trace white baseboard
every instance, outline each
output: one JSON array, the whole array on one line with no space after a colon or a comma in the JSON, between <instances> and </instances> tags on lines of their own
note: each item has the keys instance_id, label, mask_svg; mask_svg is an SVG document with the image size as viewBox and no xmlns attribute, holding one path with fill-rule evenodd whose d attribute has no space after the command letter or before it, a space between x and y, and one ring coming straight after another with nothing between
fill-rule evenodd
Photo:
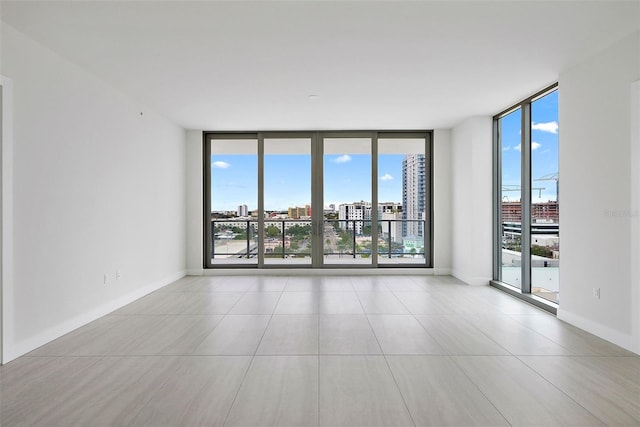
<instances>
[{"instance_id":1,"label":"white baseboard","mask_svg":"<svg viewBox=\"0 0 640 427\"><path fill-rule=\"evenodd\" d=\"M478 277L468 276L456 270L452 270L451 275L455 277L469 285L474 286L482 286L489 285L490 281L492 280L491 277Z\"/></svg>"},{"instance_id":2,"label":"white baseboard","mask_svg":"<svg viewBox=\"0 0 640 427\"><path fill-rule=\"evenodd\" d=\"M579 328L628 350L640 354L633 346L634 340L632 335L623 333L591 320L571 312L566 311L559 307L557 313L557 318Z\"/></svg>"},{"instance_id":3,"label":"white baseboard","mask_svg":"<svg viewBox=\"0 0 640 427\"><path fill-rule=\"evenodd\" d=\"M235 269L227 269L229 268L217 269L213 268L203 270L203 276L224 276L245 275L268 276L336 276L361 275L370 275L387 276L392 275L396 276L405 275L434 275L434 269L430 268L332 268L322 269L304 268L286 269L288 268L248 269L241 268Z\"/></svg>"},{"instance_id":4,"label":"white baseboard","mask_svg":"<svg viewBox=\"0 0 640 427\"><path fill-rule=\"evenodd\" d=\"M447 267L448 268L438 267L434 267L433 270L433 274L436 275L452 275L452 269Z\"/></svg>"},{"instance_id":5,"label":"white baseboard","mask_svg":"<svg viewBox=\"0 0 640 427\"><path fill-rule=\"evenodd\" d=\"M200 268L198 269L187 269L186 271L186 275L189 276L203 276L204 274L204 269Z\"/></svg>"},{"instance_id":6,"label":"white baseboard","mask_svg":"<svg viewBox=\"0 0 640 427\"><path fill-rule=\"evenodd\" d=\"M36 335L17 343L5 343L3 363L7 363L68 333L118 309L144 296L185 276L186 271L180 271L173 274L139 289L93 309L88 312L65 321L49 328Z\"/></svg>"}]
</instances>

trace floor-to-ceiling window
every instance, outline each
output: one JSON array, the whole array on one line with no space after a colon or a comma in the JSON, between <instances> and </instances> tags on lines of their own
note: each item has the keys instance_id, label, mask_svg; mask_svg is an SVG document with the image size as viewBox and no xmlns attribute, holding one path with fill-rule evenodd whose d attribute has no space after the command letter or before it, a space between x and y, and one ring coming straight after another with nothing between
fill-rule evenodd
<instances>
[{"instance_id":1,"label":"floor-to-ceiling window","mask_svg":"<svg viewBox=\"0 0 640 427\"><path fill-rule=\"evenodd\" d=\"M205 267L253 265L259 267L279 266L335 267L432 266L431 132L328 131L324 132L274 132L228 133L204 132L205 210Z\"/></svg>"},{"instance_id":2,"label":"floor-to-ceiling window","mask_svg":"<svg viewBox=\"0 0 640 427\"><path fill-rule=\"evenodd\" d=\"M559 263L560 255L558 147L558 99L557 84L517 104L494 117L494 192L495 196L494 227L494 284L514 288L520 295L533 296L555 304L559 303Z\"/></svg>"}]
</instances>

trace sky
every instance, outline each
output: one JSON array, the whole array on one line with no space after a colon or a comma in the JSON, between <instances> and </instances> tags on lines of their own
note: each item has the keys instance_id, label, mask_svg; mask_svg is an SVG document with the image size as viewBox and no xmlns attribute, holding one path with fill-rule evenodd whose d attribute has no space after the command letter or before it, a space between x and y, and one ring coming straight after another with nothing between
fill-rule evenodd
<instances>
[{"instance_id":1,"label":"sky","mask_svg":"<svg viewBox=\"0 0 640 427\"><path fill-rule=\"evenodd\" d=\"M212 211L228 210L235 211L239 205L247 204L249 210L257 209L257 155L211 155ZM311 205L311 155L265 155L265 211L285 210L289 207ZM324 207L334 203L337 209L339 204L363 200L371 202L371 156L363 154L351 154L346 146L343 154L324 155ZM558 172L558 93L555 91L532 103L532 175L534 179ZM502 176L503 186L518 191L503 191L503 200L520 201L520 109L501 119L502 151ZM402 154L385 154L378 157L378 202L402 202ZM545 181L533 181L532 202L544 202L557 199L555 180Z\"/></svg>"},{"instance_id":2,"label":"sky","mask_svg":"<svg viewBox=\"0 0 640 427\"><path fill-rule=\"evenodd\" d=\"M535 181L550 174L558 173L558 137L559 133L558 114L558 92L555 91L532 103L532 174L533 182L532 199L533 203L557 200L556 187L556 180ZM502 153L502 170L503 200L520 201L520 176L521 172L520 129L521 111L517 110L501 119ZM518 191L504 191L505 187Z\"/></svg>"},{"instance_id":3,"label":"sky","mask_svg":"<svg viewBox=\"0 0 640 427\"><path fill-rule=\"evenodd\" d=\"M265 162L264 166L265 210L285 210L289 207L311 205L311 155L297 155L265 155ZM212 211L236 210L239 205L246 204L249 210L257 209L257 155L212 155L211 179L212 183ZM363 200L371 202L371 156L362 154L349 154L348 150L344 154L325 155L324 164L324 205L335 204L336 210L339 204ZM384 154L379 156L378 164L379 174L379 202L402 202L402 165L403 155Z\"/></svg>"}]
</instances>

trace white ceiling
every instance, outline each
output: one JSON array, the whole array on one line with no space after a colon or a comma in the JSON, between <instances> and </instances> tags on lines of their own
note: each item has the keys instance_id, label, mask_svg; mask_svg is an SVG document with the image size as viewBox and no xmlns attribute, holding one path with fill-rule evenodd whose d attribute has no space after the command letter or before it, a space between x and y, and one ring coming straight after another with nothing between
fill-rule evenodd
<instances>
[{"instance_id":1,"label":"white ceiling","mask_svg":"<svg viewBox=\"0 0 640 427\"><path fill-rule=\"evenodd\" d=\"M448 128L471 115L492 115L557 80L559 73L640 27L639 2L601 2L449 1L375 2L355 1L331 2L291 1L287 2L141 1L66 1L2 1L1 20L183 126L192 129L225 130L322 129L415 129Z\"/></svg>"}]
</instances>

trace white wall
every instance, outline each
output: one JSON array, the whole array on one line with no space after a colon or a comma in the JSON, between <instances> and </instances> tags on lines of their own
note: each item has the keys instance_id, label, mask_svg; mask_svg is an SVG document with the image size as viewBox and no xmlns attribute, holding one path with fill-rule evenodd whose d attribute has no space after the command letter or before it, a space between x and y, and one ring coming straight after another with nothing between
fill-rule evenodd
<instances>
[{"instance_id":1,"label":"white wall","mask_svg":"<svg viewBox=\"0 0 640 427\"><path fill-rule=\"evenodd\" d=\"M640 214L640 79L632 84L631 125L631 212L635 213L635 220L631 222L631 255L632 317L632 321L633 339L632 348L636 353L640 354L640 263L632 261L640 259L640 221L637 219Z\"/></svg>"},{"instance_id":2,"label":"white wall","mask_svg":"<svg viewBox=\"0 0 640 427\"><path fill-rule=\"evenodd\" d=\"M203 149L202 144L203 133L199 130L188 130L186 135L187 181L187 273L191 275L203 275L203 163Z\"/></svg>"},{"instance_id":3,"label":"white wall","mask_svg":"<svg viewBox=\"0 0 640 427\"><path fill-rule=\"evenodd\" d=\"M451 151L452 165L451 171L452 217L452 275L471 285L487 285L492 277L492 117L470 117L452 130L452 147Z\"/></svg>"},{"instance_id":4,"label":"white wall","mask_svg":"<svg viewBox=\"0 0 640 427\"><path fill-rule=\"evenodd\" d=\"M561 73L559 83L560 159L561 268L560 303L558 317L627 348L632 348L632 312L640 310L639 300L632 300L631 268L640 261L631 257L631 226L639 221L638 212L631 211L631 169L640 167L639 159L631 157L631 84L640 77L640 33L635 33L585 61ZM600 288L600 299L592 297L594 288Z\"/></svg>"},{"instance_id":5,"label":"white wall","mask_svg":"<svg viewBox=\"0 0 640 427\"><path fill-rule=\"evenodd\" d=\"M433 137L433 199L434 221L434 258L433 262L434 274L452 274L451 258L452 247L451 243L452 235L452 214L451 205L452 201L451 158L451 130L435 130Z\"/></svg>"},{"instance_id":6,"label":"white wall","mask_svg":"<svg viewBox=\"0 0 640 427\"><path fill-rule=\"evenodd\" d=\"M14 132L12 213L14 218L13 281L5 284L5 342L3 360L8 361L182 276L185 269L185 134L182 129L134 102L83 70L4 24L2 28L2 75L13 80L13 126ZM105 271L109 276L110 284L102 284ZM115 279L116 268L123 274L119 281Z\"/></svg>"}]
</instances>

